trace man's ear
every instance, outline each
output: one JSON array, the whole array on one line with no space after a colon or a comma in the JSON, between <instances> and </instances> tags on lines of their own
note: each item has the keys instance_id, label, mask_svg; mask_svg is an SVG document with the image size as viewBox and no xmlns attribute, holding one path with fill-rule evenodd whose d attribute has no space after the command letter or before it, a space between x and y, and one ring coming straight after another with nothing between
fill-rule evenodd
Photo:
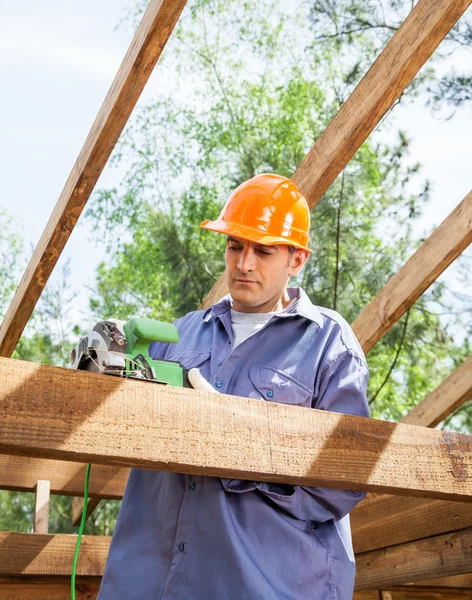
<instances>
[{"instance_id":1,"label":"man's ear","mask_svg":"<svg viewBox=\"0 0 472 600\"><path fill-rule=\"evenodd\" d=\"M308 258L309 254L306 250L300 249L297 248L292 256L290 265L289 270L290 276L294 276L298 275L305 264Z\"/></svg>"}]
</instances>

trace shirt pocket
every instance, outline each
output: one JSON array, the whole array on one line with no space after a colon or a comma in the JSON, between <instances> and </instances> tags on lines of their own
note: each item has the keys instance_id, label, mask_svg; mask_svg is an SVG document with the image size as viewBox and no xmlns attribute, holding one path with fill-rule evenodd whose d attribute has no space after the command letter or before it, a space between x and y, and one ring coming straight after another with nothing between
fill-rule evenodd
<instances>
[{"instance_id":1,"label":"shirt pocket","mask_svg":"<svg viewBox=\"0 0 472 600\"><path fill-rule=\"evenodd\" d=\"M199 368L203 377L207 378L208 374L207 372L210 362L211 352L191 351L185 352L175 352L177 353L168 352L165 359L166 360L180 363L182 367L186 369Z\"/></svg>"},{"instance_id":2,"label":"shirt pocket","mask_svg":"<svg viewBox=\"0 0 472 600\"><path fill-rule=\"evenodd\" d=\"M295 405L304 405L311 406L313 391L307 386L284 372L272 367L257 364L253 364L249 371L249 377L254 387L264 400Z\"/></svg>"}]
</instances>

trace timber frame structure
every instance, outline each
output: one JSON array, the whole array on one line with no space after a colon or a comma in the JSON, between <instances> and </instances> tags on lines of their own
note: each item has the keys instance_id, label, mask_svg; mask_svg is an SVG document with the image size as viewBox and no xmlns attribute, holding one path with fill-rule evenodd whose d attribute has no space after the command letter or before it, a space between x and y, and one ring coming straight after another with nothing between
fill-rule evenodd
<instances>
[{"instance_id":1,"label":"timber frame structure","mask_svg":"<svg viewBox=\"0 0 472 600\"><path fill-rule=\"evenodd\" d=\"M0 398L2 421L0 432L0 488L36 492L34 534L0 532L0 599L39 599L64 600L69 597L69 581L76 536L47 534L49 493L74 495L74 522L81 516L85 463L94 463L90 483L91 511L102 498L121 499L129 466L189 473L373 491L352 513L353 541L357 559L356 600L446 600L472 597L472 437L432 428L472 396L472 356L397 424L185 389L170 388L14 360L10 358L43 289L185 5L187 0L151 0L26 270L0 328ZM468 7L472 0L420 0L292 176L312 209ZM351 324L365 352L369 352L421 295L472 241L472 191L428 238ZM77 580L78 598L95 599L111 539L99 536L83 537ZM226 292L224 280L220 277L202 305L209 306Z\"/></svg>"}]
</instances>

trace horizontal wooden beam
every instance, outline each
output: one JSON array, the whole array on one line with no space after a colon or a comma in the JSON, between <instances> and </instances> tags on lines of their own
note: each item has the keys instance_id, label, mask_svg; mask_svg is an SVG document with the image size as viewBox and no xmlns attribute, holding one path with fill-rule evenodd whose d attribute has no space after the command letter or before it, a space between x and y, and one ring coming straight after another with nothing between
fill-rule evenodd
<instances>
[{"instance_id":1,"label":"horizontal wooden beam","mask_svg":"<svg viewBox=\"0 0 472 600\"><path fill-rule=\"evenodd\" d=\"M187 0L151 0L93 125L37 246L6 314L0 329L0 356L11 356L57 261L92 191L140 95L160 56L185 5Z\"/></svg>"},{"instance_id":2,"label":"horizontal wooden beam","mask_svg":"<svg viewBox=\"0 0 472 600\"><path fill-rule=\"evenodd\" d=\"M196 474L350 489L380 491L467 501L472 501L472 437L464 435L251 399L210 393L112 377L9 359L0 358L0 412L3 416L0 432L0 453L136 467Z\"/></svg>"},{"instance_id":3,"label":"horizontal wooden beam","mask_svg":"<svg viewBox=\"0 0 472 600\"><path fill-rule=\"evenodd\" d=\"M376 589L389 590L391 586L402 585L412 582L437 577L443 577L472 572L472 529L466 529L460 531L383 549L356 555L357 573L355 586L357 590L368 589Z\"/></svg>"},{"instance_id":4,"label":"horizontal wooden beam","mask_svg":"<svg viewBox=\"0 0 472 600\"><path fill-rule=\"evenodd\" d=\"M25 576L13 576L9 577L0 577L0 600L70 600L71 596L70 585L70 576L45 576L41 577ZM97 596L101 580L101 577L76 577L76 600L95 600Z\"/></svg>"},{"instance_id":5,"label":"horizontal wooden beam","mask_svg":"<svg viewBox=\"0 0 472 600\"><path fill-rule=\"evenodd\" d=\"M419 581L409 584L410 586L417 587L445 587L460 588L464 589L468 588L472 588L472 572L470 573L446 577L441 577L425 580Z\"/></svg>"},{"instance_id":6,"label":"horizontal wooden beam","mask_svg":"<svg viewBox=\"0 0 472 600\"><path fill-rule=\"evenodd\" d=\"M428 238L364 309L351 325L365 353L369 352L373 347L391 328L439 276L464 250L472 241L472 191L466 197Z\"/></svg>"},{"instance_id":7,"label":"horizontal wooden beam","mask_svg":"<svg viewBox=\"0 0 472 600\"><path fill-rule=\"evenodd\" d=\"M39 534L0 532L0 576L15 576L19 575L28 576L70 576L77 536L68 534L45 535ZM81 544L77 569L77 575L88 576L101 576L104 569L111 539L105 536L83 536Z\"/></svg>"},{"instance_id":8,"label":"horizontal wooden beam","mask_svg":"<svg viewBox=\"0 0 472 600\"><path fill-rule=\"evenodd\" d=\"M50 460L28 456L17 456L0 454L0 489L14 490L33 493L37 478L50 480L52 494L70 495L74 496L83 494L85 478L86 464L68 461ZM89 497L97 499L121 499L123 494L129 472L129 468L118 468L114 466L94 465L91 471L89 486Z\"/></svg>"},{"instance_id":9,"label":"horizontal wooden beam","mask_svg":"<svg viewBox=\"0 0 472 600\"><path fill-rule=\"evenodd\" d=\"M435 427L458 408L472 396L472 357L470 357L461 365L435 389L427 396L406 415L399 421L410 424L431 427Z\"/></svg>"},{"instance_id":10,"label":"horizontal wooden beam","mask_svg":"<svg viewBox=\"0 0 472 600\"><path fill-rule=\"evenodd\" d=\"M402 586L400 587L394 587L389 590L387 594L380 596L378 590L366 590L355 592L353 596L353 600L386 600L387 597L390 600L470 600L470 589L451 589L438 587L420 588L413 588L409 586Z\"/></svg>"},{"instance_id":11,"label":"horizontal wooden beam","mask_svg":"<svg viewBox=\"0 0 472 600\"><path fill-rule=\"evenodd\" d=\"M311 208L314 207L390 108L402 93L447 34L471 3L471 0L419 0L402 25L392 37L384 49L301 163L292 177L306 198ZM210 306L228 291L222 275L203 302L202 307Z\"/></svg>"},{"instance_id":12,"label":"horizontal wooden beam","mask_svg":"<svg viewBox=\"0 0 472 600\"><path fill-rule=\"evenodd\" d=\"M360 503L351 514L351 524L354 548L356 553L360 553L426 538L467 528L472 526L472 505L460 502L450 502L439 500L429 500L397 496L384 496L378 495Z\"/></svg>"}]
</instances>

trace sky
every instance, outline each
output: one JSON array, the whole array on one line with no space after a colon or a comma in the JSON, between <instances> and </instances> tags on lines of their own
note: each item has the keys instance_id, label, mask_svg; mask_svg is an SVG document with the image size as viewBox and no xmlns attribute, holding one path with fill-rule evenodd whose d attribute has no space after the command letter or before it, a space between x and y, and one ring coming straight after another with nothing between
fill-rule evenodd
<instances>
[{"instance_id":1,"label":"sky","mask_svg":"<svg viewBox=\"0 0 472 600\"><path fill-rule=\"evenodd\" d=\"M2 180L0 207L6 208L26 240L28 248L37 243L129 44L132 34L129 27L117 27L131 0L83 0L79 3L68 0L50 0L42 3L31 0L14 3L0 0L0 161ZM460 110L450 122L432 113L424 104L424 98L398 105L378 134L382 139L391 139L398 127L405 130L411 139L410 156L423 164L422 176L432 181L432 200L427 212L415 228L420 233L441 222L472 188L472 178L470 141L472 137L472 107ZM75 303L76 319L86 319L89 290L93 285L96 266L103 257L103 249L91 241L89 227L80 220L67 245L60 262L70 259L71 281L77 299ZM472 60L472 49L468 48L450 57L449 62L459 70ZM114 183L116 174L106 168L97 186ZM152 77L152 86L160 85L158 66Z\"/></svg>"}]
</instances>

